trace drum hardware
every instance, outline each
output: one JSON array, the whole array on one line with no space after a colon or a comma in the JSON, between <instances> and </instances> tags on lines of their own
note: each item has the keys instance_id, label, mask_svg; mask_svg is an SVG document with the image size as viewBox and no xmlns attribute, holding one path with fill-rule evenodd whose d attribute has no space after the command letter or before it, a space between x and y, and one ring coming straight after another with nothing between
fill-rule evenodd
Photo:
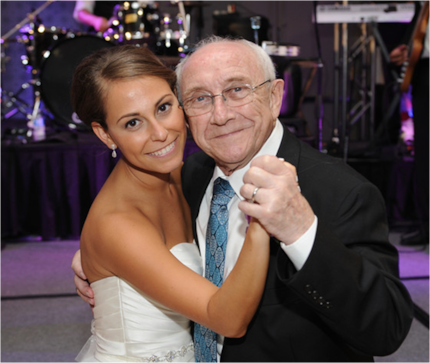
<instances>
[{"instance_id":1,"label":"drum hardware","mask_svg":"<svg viewBox=\"0 0 430 363\"><path fill-rule=\"evenodd\" d=\"M116 44L120 42L120 32L119 28L121 25L118 19L112 16L109 20L109 24L110 24L109 28L102 34L102 37L107 41L116 43Z\"/></svg>"},{"instance_id":2,"label":"drum hardware","mask_svg":"<svg viewBox=\"0 0 430 363\"><path fill-rule=\"evenodd\" d=\"M185 41L189 35L190 33L190 14L186 14L184 5L183 1L178 1L179 14L177 15L176 19L179 26L179 52L183 52L187 50L187 46L185 45Z\"/></svg>"},{"instance_id":3,"label":"drum hardware","mask_svg":"<svg viewBox=\"0 0 430 363\"><path fill-rule=\"evenodd\" d=\"M189 29L190 20L190 16L191 15L187 14L184 16L180 13L176 18L177 22L179 26L179 39L178 37L179 42L179 46L178 50L180 53L188 50L188 46L185 43L189 33L187 29Z\"/></svg>"},{"instance_id":4,"label":"drum hardware","mask_svg":"<svg viewBox=\"0 0 430 363\"><path fill-rule=\"evenodd\" d=\"M178 20L178 24L182 25L182 29L186 36L189 36L189 29L190 25L189 22L190 18L189 14L187 14L186 15L184 4L182 1L178 1L179 14L178 14L177 18L181 19L181 21ZM187 20L187 15L188 15L188 19Z\"/></svg>"},{"instance_id":5,"label":"drum hardware","mask_svg":"<svg viewBox=\"0 0 430 363\"><path fill-rule=\"evenodd\" d=\"M38 24L31 22L19 30L25 35L18 37L19 41L25 44L27 53L26 55L21 56L21 61L31 73L32 77L31 81L25 83L20 90L28 89L27 84L31 85L33 89L33 105L31 113L27 113L25 117L29 120L27 123L28 128L27 137L32 137L36 141L45 139L45 127L44 118L48 116L48 112L43 106L41 98L41 92L40 69L44 58L49 50L52 46L54 41L58 39L56 27L52 27L52 32L47 30L43 24ZM49 34L49 38L44 36Z\"/></svg>"},{"instance_id":6,"label":"drum hardware","mask_svg":"<svg viewBox=\"0 0 430 363\"><path fill-rule=\"evenodd\" d=\"M89 130L73 111L70 99L70 86L75 68L86 56L102 48L115 45L101 37L93 35L89 36L71 32L57 27L45 27L41 22L37 23L28 15L29 22L25 24L21 21L15 28L21 32L16 40L25 45L27 53L21 57L22 62L30 72L32 79L21 86L21 88L16 94L6 93L7 102L2 104L2 117L3 115L3 106L16 107L4 116L9 118L20 111L26 116L28 129L26 136L36 141L45 138L45 118L67 127L70 130ZM28 105L19 97L20 93L29 88L33 90L33 105ZM6 42L6 36L2 38L2 42ZM6 34L10 37L12 32ZM48 5L44 4L43 9ZM40 8L35 11L40 12Z\"/></svg>"},{"instance_id":7,"label":"drum hardware","mask_svg":"<svg viewBox=\"0 0 430 363\"><path fill-rule=\"evenodd\" d=\"M254 17L250 17L251 27L254 31L254 40L255 44L259 44L258 30L260 29L261 25L261 17L259 16L252 16Z\"/></svg>"},{"instance_id":8,"label":"drum hardware","mask_svg":"<svg viewBox=\"0 0 430 363\"><path fill-rule=\"evenodd\" d=\"M41 100L40 85L41 85L39 80L37 86L35 93L35 103L33 108L33 112L31 116L31 121L28 122L27 125L29 127L29 131L27 134L28 137L33 137L34 141L39 141L45 139L45 123L41 108L40 109Z\"/></svg>"},{"instance_id":9,"label":"drum hardware","mask_svg":"<svg viewBox=\"0 0 430 363\"><path fill-rule=\"evenodd\" d=\"M38 61L36 53L36 49L38 50L34 34L37 33L43 34L46 30L43 25L38 24L38 29L36 22L40 22L38 14L55 1L47 1L31 13L27 14L27 16L4 35L1 38L1 42L3 43L9 39L14 33L21 29L26 34L27 38L17 37L17 41L28 42L27 50L28 54L27 55L28 59L23 59L24 63L30 63L31 69L32 80L23 84L17 94L7 93L10 101L6 103L10 106L17 105L15 109L8 112L5 117L9 118L18 112L25 114L28 120L27 125L29 128L27 136L31 137L33 133L33 129L37 119L40 124L46 111L41 106L41 95L40 88L41 84L39 76L40 63ZM29 106L17 96L23 91L31 86L33 86L33 95L34 103L32 107L32 112L28 113L23 110Z\"/></svg>"},{"instance_id":10,"label":"drum hardware","mask_svg":"<svg viewBox=\"0 0 430 363\"><path fill-rule=\"evenodd\" d=\"M117 4L114 9L110 20L111 26L108 30L103 33L103 37L110 42L112 40L118 43L137 44L141 44L153 45L156 40L154 34L158 34L160 26L159 21L158 9L155 5L147 4L137 1L126 2L121 4Z\"/></svg>"},{"instance_id":11,"label":"drum hardware","mask_svg":"<svg viewBox=\"0 0 430 363\"><path fill-rule=\"evenodd\" d=\"M174 36L173 34L173 30L169 28L172 21L170 15L171 14L165 13L161 22L163 26L163 30L160 34L160 38L164 39L166 48L170 48L171 46L171 41Z\"/></svg>"},{"instance_id":12,"label":"drum hardware","mask_svg":"<svg viewBox=\"0 0 430 363\"><path fill-rule=\"evenodd\" d=\"M177 15L175 19L178 26L178 30L171 29L172 19L170 13L164 13L161 21L162 29L160 32L159 37L157 43L159 47L163 46L167 49L171 49L173 44L175 44L177 52L180 53L186 52L189 46L184 43L189 35L190 15L181 11ZM179 2L180 4L183 2Z\"/></svg>"},{"instance_id":13,"label":"drum hardware","mask_svg":"<svg viewBox=\"0 0 430 363\"><path fill-rule=\"evenodd\" d=\"M3 115L2 112L2 118L6 120L10 118L19 112L25 116L29 118L27 111L31 106L19 97L21 93L31 86L29 82L22 84L18 91L14 93L12 92L4 92L1 88L1 96L2 104L6 110L10 109L15 106L15 108L9 111Z\"/></svg>"},{"instance_id":14,"label":"drum hardware","mask_svg":"<svg viewBox=\"0 0 430 363\"><path fill-rule=\"evenodd\" d=\"M109 28L103 33L103 37L106 41L113 42L116 44L120 43L121 40L122 42L122 37L120 41L120 37L118 29L117 30L118 25L114 25Z\"/></svg>"},{"instance_id":15,"label":"drum hardware","mask_svg":"<svg viewBox=\"0 0 430 363\"><path fill-rule=\"evenodd\" d=\"M33 80L21 85L19 90L15 92L5 91L0 87L0 96L2 108L2 112L1 113L2 119L6 120L12 117L19 112L27 118L31 117L27 110L32 106L25 101L20 97L21 93L31 87L33 83ZM1 55L2 61L2 72L6 71L5 64L11 59L5 54L3 46ZM7 44L11 42L17 42L20 40L18 38L14 39L5 39L7 40L1 39L1 44Z\"/></svg>"},{"instance_id":16,"label":"drum hardware","mask_svg":"<svg viewBox=\"0 0 430 363\"><path fill-rule=\"evenodd\" d=\"M206 3L200 2L202 0L196 0L196 2L177 0L170 0L170 6L179 6L179 11L180 13L189 15L195 7L197 11L196 22L197 38L199 41L202 37L203 21L203 7L211 5ZM190 26L186 29L188 37L190 34Z\"/></svg>"},{"instance_id":17,"label":"drum hardware","mask_svg":"<svg viewBox=\"0 0 430 363\"><path fill-rule=\"evenodd\" d=\"M4 101L3 80L3 73L5 72L6 68L6 64L9 60L10 58L6 56L5 45L5 41L2 39L0 39L0 121L4 119Z\"/></svg>"},{"instance_id":18,"label":"drum hardware","mask_svg":"<svg viewBox=\"0 0 430 363\"><path fill-rule=\"evenodd\" d=\"M172 30L173 18L169 13L160 14L156 5L148 4L137 1L127 1L115 6L112 16L110 20L111 26L103 34L104 39L108 41L112 41L118 44L134 44L138 46L147 46L158 55L177 55L187 50L186 40L189 35L190 21L190 15L185 13L184 5L182 1L175 1L171 2L179 7L179 12L175 19L177 24L178 30Z\"/></svg>"},{"instance_id":19,"label":"drum hardware","mask_svg":"<svg viewBox=\"0 0 430 363\"><path fill-rule=\"evenodd\" d=\"M173 30L170 25L173 23L171 15L167 13L164 13L162 19L160 22L162 27L157 39L155 54L162 56L172 56L177 57L181 53L188 51L188 47L185 43L187 35L184 29L184 25L185 21L179 13L175 19L178 26L178 30Z\"/></svg>"},{"instance_id":20,"label":"drum hardware","mask_svg":"<svg viewBox=\"0 0 430 363\"><path fill-rule=\"evenodd\" d=\"M40 12L44 10L44 9L55 1L56 0L49 0L51 1L46 1L44 4L34 11L26 16L22 21L17 24L4 35L1 37L2 41L2 42L8 39L25 24L29 21L33 21Z\"/></svg>"},{"instance_id":21,"label":"drum hardware","mask_svg":"<svg viewBox=\"0 0 430 363\"><path fill-rule=\"evenodd\" d=\"M67 36L68 33L66 29L53 26L47 28L42 24L38 24L31 22L20 29L21 35L17 37L19 42L25 44L27 55L21 57L21 61L25 66L30 67L34 70L39 70L43 60L46 56L46 52L49 52L54 44L60 39Z\"/></svg>"}]
</instances>

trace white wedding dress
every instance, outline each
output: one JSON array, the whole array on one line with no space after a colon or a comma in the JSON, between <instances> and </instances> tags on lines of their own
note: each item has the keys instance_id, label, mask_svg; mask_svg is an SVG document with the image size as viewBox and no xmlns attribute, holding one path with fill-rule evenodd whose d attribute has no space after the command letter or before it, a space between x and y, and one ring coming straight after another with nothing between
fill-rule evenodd
<instances>
[{"instance_id":1,"label":"white wedding dress","mask_svg":"<svg viewBox=\"0 0 430 363\"><path fill-rule=\"evenodd\" d=\"M95 297L94 319L92 323L92 335L76 358L78 362L100 361L107 362L119 361L142 362L157 362L161 361L178 362L194 362L194 350L192 337L190 333L190 320L153 300L131 284L117 277L113 276L95 282L91 284ZM202 275L202 261L196 243L181 243L176 245L170 250L173 255L186 266Z\"/></svg>"}]
</instances>

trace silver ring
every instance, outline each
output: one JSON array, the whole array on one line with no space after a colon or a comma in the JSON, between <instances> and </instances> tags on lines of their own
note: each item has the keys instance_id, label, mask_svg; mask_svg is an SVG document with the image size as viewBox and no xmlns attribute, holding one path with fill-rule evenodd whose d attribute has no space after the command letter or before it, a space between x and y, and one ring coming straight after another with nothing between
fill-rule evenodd
<instances>
[{"instance_id":1,"label":"silver ring","mask_svg":"<svg viewBox=\"0 0 430 363\"><path fill-rule=\"evenodd\" d=\"M256 187L254 191L253 192L250 202L253 203L255 202L255 198L257 193L259 189L259 187Z\"/></svg>"}]
</instances>

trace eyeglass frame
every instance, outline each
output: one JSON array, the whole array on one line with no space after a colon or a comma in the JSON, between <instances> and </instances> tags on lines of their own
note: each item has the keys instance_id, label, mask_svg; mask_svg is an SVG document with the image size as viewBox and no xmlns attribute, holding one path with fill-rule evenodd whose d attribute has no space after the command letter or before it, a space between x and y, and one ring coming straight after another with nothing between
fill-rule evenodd
<instances>
[{"instance_id":1,"label":"eyeglass frame","mask_svg":"<svg viewBox=\"0 0 430 363\"><path fill-rule=\"evenodd\" d=\"M271 79L267 79L267 80L258 85L253 87L249 84L241 84L232 86L225 89L220 93L215 95L211 95L209 92L206 94L202 93L201 95L189 97L181 103L181 107L184 109L185 113L189 116L186 109L185 104L187 101L200 96L203 95L211 98L211 109L213 109L214 103L214 98L219 96L223 96L224 102L227 102L228 97L224 96L224 92L235 88L240 87L246 86L249 87L252 95L254 94L254 90L260 87L269 82L270 82L274 81ZM195 116L194 117L203 115L211 111L209 110L207 111L206 111L201 114L195 115L191 115L191 117ZM252 102L254 100L251 100L251 101L242 105L236 106L229 106L232 107L240 107ZM245 98L248 96L244 97Z\"/></svg>"}]
</instances>

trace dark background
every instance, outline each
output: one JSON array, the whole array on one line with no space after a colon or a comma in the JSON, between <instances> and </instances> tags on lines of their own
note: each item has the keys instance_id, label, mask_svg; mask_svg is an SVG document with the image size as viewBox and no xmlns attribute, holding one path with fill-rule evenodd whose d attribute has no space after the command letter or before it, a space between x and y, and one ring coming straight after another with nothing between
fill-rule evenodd
<instances>
[{"instance_id":1,"label":"dark background","mask_svg":"<svg viewBox=\"0 0 430 363\"><path fill-rule=\"evenodd\" d=\"M187 40L190 45L199 39L215 32L221 33L224 29L221 23L217 28L213 15L220 11L226 11L229 4L234 4L237 11L242 19L257 15L262 16L267 22L267 39L259 39L276 41L283 44L297 44L300 48L300 57L318 57L315 27L312 21L314 2L310 1L238 1L234 2L220 1L204 1L202 7L187 7L191 16L191 33ZM333 114L331 99L333 92L333 24L324 24L317 27L321 44L322 58L324 65L322 83L322 91L325 99L324 108L325 114L323 126L323 140L329 139L332 130ZM17 92L23 84L31 80L31 75L21 63L20 57L26 54L25 45L19 42L13 41L5 44L2 48L2 87L4 92ZM75 1L56 1L43 10L39 15L45 27L52 26L61 27L73 32L86 32L86 27L76 22L72 17ZM37 9L46 2L40 1L1 1L1 34L3 35L24 19L27 14ZM316 81L314 81L308 93L309 97L303 105L303 112L312 135L316 127L314 101L312 97L316 94ZM168 13L174 18L178 12L178 5L172 5L170 1L159 1L158 6L160 13ZM24 100L32 105L32 92L30 88L19 95ZM16 32L9 40L15 40L21 32ZM349 31L353 34L357 25L351 25ZM303 70L303 78L306 79L308 70ZM334 2L317 2L321 4ZM10 121L19 117L15 115ZM193 4L197 2L184 2Z\"/></svg>"}]
</instances>

